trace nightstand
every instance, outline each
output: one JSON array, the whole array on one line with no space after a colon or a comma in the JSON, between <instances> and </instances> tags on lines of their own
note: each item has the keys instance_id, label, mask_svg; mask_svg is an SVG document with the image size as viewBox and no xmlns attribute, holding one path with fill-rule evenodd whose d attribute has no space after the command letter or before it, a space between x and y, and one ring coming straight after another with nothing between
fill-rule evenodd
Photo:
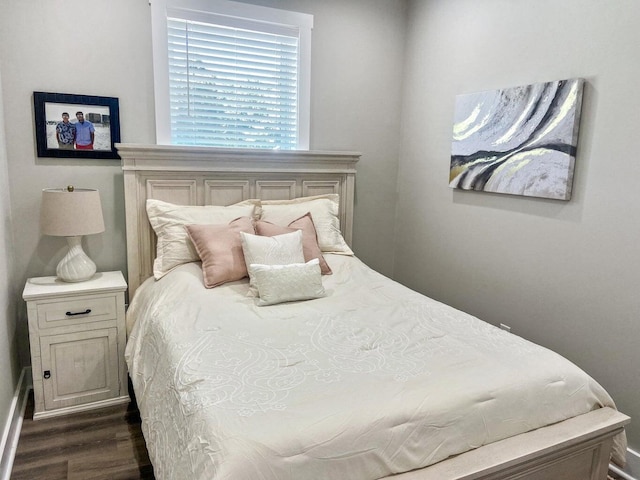
<instances>
[{"instance_id":1,"label":"nightstand","mask_svg":"<svg viewBox=\"0 0 640 480\"><path fill-rule=\"evenodd\" d=\"M76 283L66 283L54 277L41 277L28 279L23 292L23 298L27 303L27 308L35 405L34 419L64 414L122 403L129 401L126 365L124 359L124 350L126 341L124 293L127 285L120 271L96 273L90 280Z\"/></svg>"}]
</instances>

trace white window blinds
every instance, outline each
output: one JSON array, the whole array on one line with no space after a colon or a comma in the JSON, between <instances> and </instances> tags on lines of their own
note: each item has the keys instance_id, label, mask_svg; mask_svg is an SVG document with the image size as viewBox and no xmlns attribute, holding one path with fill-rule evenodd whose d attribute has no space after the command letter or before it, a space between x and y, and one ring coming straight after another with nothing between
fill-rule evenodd
<instances>
[{"instance_id":1,"label":"white window blinds","mask_svg":"<svg viewBox=\"0 0 640 480\"><path fill-rule=\"evenodd\" d=\"M313 16L303 13L225 0L151 0L153 44L156 127L157 144L172 144L206 146L305 150L309 148L311 39Z\"/></svg>"},{"instance_id":2,"label":"white window blinds","mask_svg":"<svg viewBox=\"0 0 640 480\"><path fill-rule=\"evenodd\" d=\"M208 146L295 149L297 145L298 117L298 32L287 35L205 23L176 18L167 18L171 127L172 144Z\"/></svg>"}]
</instances>

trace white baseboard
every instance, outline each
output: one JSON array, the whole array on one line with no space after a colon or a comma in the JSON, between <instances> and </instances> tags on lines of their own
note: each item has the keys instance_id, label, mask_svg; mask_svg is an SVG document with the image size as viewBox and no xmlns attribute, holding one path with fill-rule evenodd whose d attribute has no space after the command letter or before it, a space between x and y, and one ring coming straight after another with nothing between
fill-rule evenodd
<instances>
[{"instance_id":1,"label":"white baseboard","mask_svg":"<svg viewBox=\"0 0 640 480\"><path fill-rule=\"evenodd\" d=\"M0 480L9 480L10 478L25 410L29 392L32 388L32 379L30 366L23 369L19 379L4 430L0 439Z\"/></svg>"},{"instance_id":2,"label":"white baseboard","mask_svg":"<svg viewBox=\"0 0 640 480\"><path fill-rule=\"evenodd\" d=\"M618 477L625 480L638 480L640 477L640 453L628 448L626 454L626 461L627 463L624 469L622 469L612 464L609 465L610 469L610 472L616 473Z\"/></svg>"},{"instance_id":3,"label":"white baseboard","mask_svg":"<svg viewBox=\"0 0 640 480\"><path fill-rule=\"evenodd\" d=\"M628 449L626 458L627 460L627 464L624 470L627 473L636 478L640 478L640 453L631 449Z\"/></svg>"}]
</instances>

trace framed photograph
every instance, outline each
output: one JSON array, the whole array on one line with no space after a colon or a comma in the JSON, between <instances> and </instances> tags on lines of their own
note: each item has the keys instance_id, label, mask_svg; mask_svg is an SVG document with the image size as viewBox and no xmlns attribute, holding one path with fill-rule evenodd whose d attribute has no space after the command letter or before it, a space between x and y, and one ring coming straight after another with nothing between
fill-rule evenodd
<instances>
[{"instance_id":1,"label":"framed photograph","mask_svg":"<svg viewBox=\"0 0 640 480\"><path fill-rule=\"evenodd\" d=\"M106 159L119 159L114 144L120 142L119 104L117 98L85 95L38 92L34 92L35 132L38 157L64 157Z\"/></svg>"}]
</instances>

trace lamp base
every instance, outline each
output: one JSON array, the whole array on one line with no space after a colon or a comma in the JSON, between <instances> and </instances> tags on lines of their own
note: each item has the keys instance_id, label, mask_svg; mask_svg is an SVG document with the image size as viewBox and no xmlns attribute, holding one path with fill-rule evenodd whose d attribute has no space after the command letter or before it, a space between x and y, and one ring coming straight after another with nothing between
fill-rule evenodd
<instances>
[{"instance_id":1,"label":"lamp base","mask_svg":"<svg viewBox=\"0 0 640 480\"><path fill-rule=\"evenodd\" d=\"M80 282L88 280L96 273L96 265L86 254L83 250L81 244L82 236L72 236L67 238L69 250L65 257L58 263L56 271L57 277L61 280L67 282Z\"/></svg>"}]
</instances>

